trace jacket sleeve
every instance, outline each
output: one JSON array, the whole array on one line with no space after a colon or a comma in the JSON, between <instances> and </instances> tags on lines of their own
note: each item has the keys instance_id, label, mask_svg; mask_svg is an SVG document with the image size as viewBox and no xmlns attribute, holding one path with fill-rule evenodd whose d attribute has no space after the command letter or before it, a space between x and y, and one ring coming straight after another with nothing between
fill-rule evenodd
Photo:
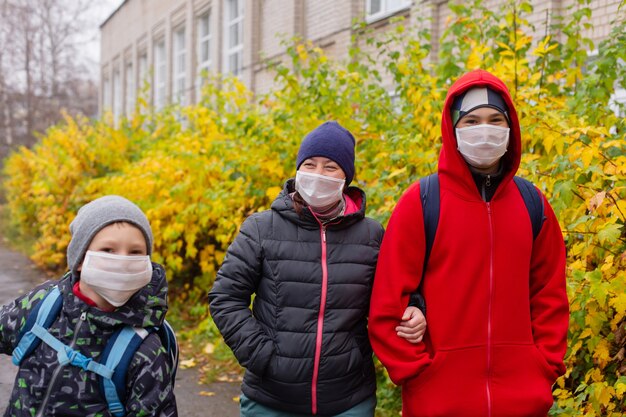
<instances>
[{"instance_id":1,"label":"jacket sleeve","mask_svg":"<svg viewBox=\"0 0 626 417\"><path fill-rule=\"evenodd\" d=\"M259 282L262 276L262 252L258 224L254 215L245 220L239 233L229 248L212 289L209 294L210 310L214 322L241 365L255 374L262 376L270 360L275 348L273 342L253 315L250 309L251 295L255 293Z\"/></svg>"},{"instance_id":2,"label":"jacket sleeve","mask_svg":"<svg viewBox=\"0 0 626 417\"><path fill-rule=\"evenodd\" d=\"M175 381L171 378L172 372L169 356L162 344L161 340L157 334L152 333L142 343L133 358L127 374L127 399L125 405L128 417L152 416L161 417L178 417L176 401L174 394L174 387Z\"/></svg>"},{"instance_id":3,"label":"jacket sleeve","mask_svg":"<svg viewBox=\"0 0 626 417\"><path fill-rule=\"evenodd\" d=\"M22 296L3 306L0 310L0 353L11 355L17 344L19 332L24 325L30 312L43 298L49 288L53 283L49 281L38 286L27 294Z\"/></svg>"},{"instance_id":4,"label":"jacket sleeve","mask_svg":"<svg viewBox=\"0 0 626 417\"><path fill-rule=\"evenodd\" d=\"M398 336L395 330L409 301L409 295L417 289L421 279L425 248L424 228L422 218L422 212L418 182L407 190L394 209L384 236L379 256L370 306L369 323L370 340L374 351L387 370L392 381L397 384L401 384L407 379L415 376L424 370L432 361L426 351L424 343L413 344Z\"/></svg>"},{"instance_id":5,"label":"jacket sleeve","mask_svg":"<svg viewBox=\"0 0 626 417\"><path fill-rule=\"evenodd\" d=\"M567 346L567 336L569 321L569 306L566 289L565 247L561 230L555 214L543 195L546 219L533 245L530 278L530 302L532 327L534 342L554 372L555 379L566 371L563 361Z\"/></svg>"}]
</instances>

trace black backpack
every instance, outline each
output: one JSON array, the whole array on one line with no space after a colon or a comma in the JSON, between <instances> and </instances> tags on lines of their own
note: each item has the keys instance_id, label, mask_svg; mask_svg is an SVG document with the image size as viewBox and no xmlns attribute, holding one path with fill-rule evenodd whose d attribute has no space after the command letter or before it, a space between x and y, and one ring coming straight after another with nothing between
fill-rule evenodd
<instances>
[{"instance_id":1,"label":"black backpack","mask_svg":"<svg viewBox=\"0 0 626 417\"><path fill-rule=\"evenodd\" d=\"M417 290L410 295L410 300L409 305L418 307L426 315L426 304L422 294L422 287L425 273L432 248L439 221L439 185L438 174L435 173L420 179L420 197L422 206L426 243L426 247L422 275L422 279ZM545 219L544 208L544 201L539 192L532 183L521 177L515 176L513 179L523 199L531 221L534 241L540 232Z\"/></svg>"}]
</instances>

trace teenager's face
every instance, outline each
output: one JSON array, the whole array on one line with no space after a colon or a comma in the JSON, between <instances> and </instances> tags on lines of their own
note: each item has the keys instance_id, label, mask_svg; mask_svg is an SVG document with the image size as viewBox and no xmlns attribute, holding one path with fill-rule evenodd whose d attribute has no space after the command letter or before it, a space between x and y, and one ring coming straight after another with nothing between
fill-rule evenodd
<instances>
[{"instance_id":1,"label":"teenager's face","mask_svg":"<svg viewBox=\"0 0 626 417\"><path fill-rule=\"evenodd\" d=\"M144 236L140 229L126 222L120 222L106 226L97 233L92 240L87 250L91 251L111 253L112 254L128 256L143 256L147 255L147 244Z\"/></svg>"},{"instance_id":2,"label":"teenager's face","mask_svg":"<svg viewBox=\"0 0 626 417\"><path fill-rule=\"evenodd\" d=\"M456 128L461 128L473 126L481 124L489 124L501 127L508 128L509 124L504 114L495 109L487 107L481 107L469 113L461 118L457 123Z\"/></svg>"},{"instance_id":3,"label":"teenager's face","mask_svg":"<svg viewBox=\"0 0 626 417\"><path fill-rule=\"evenodd\" d=\"M305 160L299 167L299 171L308 173L312 173L331 177L339 179L345 179L346 177L345 173L337 163L330 159L325 157L313 157Z\"/></svg>"}]
</instances>

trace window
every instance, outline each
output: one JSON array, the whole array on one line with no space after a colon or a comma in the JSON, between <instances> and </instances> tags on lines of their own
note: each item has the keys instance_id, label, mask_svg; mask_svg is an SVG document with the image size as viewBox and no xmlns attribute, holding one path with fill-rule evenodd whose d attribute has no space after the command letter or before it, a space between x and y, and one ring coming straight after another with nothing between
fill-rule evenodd
<instances>
[{"instance_id":1,"label":"window","mask_svg":"<svg viewBox=\"0 0 626 417\"><path fill-rule=\"evenodd\" d=\"M204 83L204 74L210 70L211 62L211 41L210 10L208 12L200 16L197 23L197 31L198 49L197 53L198 61L197 66L196 97L201 97L201 88Z\"/></svg>"},{"instance_id":2,"label":"window","mask_svg":"<svg viewBox=\"0 0 626 417\"><path fill-rule=\"evenodd\" d=\"M135 102L135 86L134 79L133 66L132 62L126 63L125 74L125 113L127 117L131 116L134 110Z\"/></svg>"},{"instance_id":3,"label":"window","mask_svg":"<svg viewBox=\"0 0 626 417\"><path fill-rule=\"evenodd\" d=\"M609 101L609 105L616 115L620 117L626 117L626 89L619 87L616 82L616 88L611 97Z\"/></svg>"},{"instance_id":4,"label":"window","mask_svg":"<svg viewBox=\"0 0 626 417\"><path fill-rule=\"evenodd\" d=\"M112 109L115 122L118 120L122 113L122 92L121 77L120 70L116 68L113 73L113 107Z\"/></svg>"},{"instance_id":5,"label":"window","mask_svg":"<svg viewBox=\"0 0 626 417\"><path fill-rule=\"evenodd\" d=\"M366 20L369 23L385 18L401 10L409 8L411 4L411 0L366 0L366 11L367 15Z\"/></svg>"},{"instance_id":6,"label":"window","mask_svg":"<svg viewBox=\"0 0 626 417\"><path fill-rule=\"evenodd\" d=\"M159 40L154 47L154 81L153 85L154 91L154 105L157 109L161 109L165 105L166 97L166 87L167 67L165 45L165 40Z\"/></svg>"},{"instance_id":7,"label":"window","mask_svg":"<svg viewBox=\"0 0 626 417\"><path fill-rule=\"evenodd\" d=\"M185 105L186 75L186 54L185 31L184 27L175 31L174 36L174 44L173 42L174 49L173 53L174 61L174 67L173 69L174 73L173 96L176 101L181 104Z\"/></svg>"},{"instance_id":8,"label":"window","mask_svg":"<svg viewBox=\"0 0 626 417\"><path fill-rule=\"evenodd\" d=\"M225 37L224 35L225 43L224 47L225 55L225 72L229 72L235 75L240 75L243 68L243 34L244 0L225 0Z\"/></svg>"},{"instance_id":9,"label":"window","mask_svg":"<svg viewBox=\"0 0 626 417\"><path fill-rule=\"evenodd\" d=\"M102 94L102 113L103 113L110 110L111 108L111 100L110 81L108 77L107 77L103 79Z\"/></svg>"},{"instance_id":10,"label":"window","mask_svg":"<svg viewBox=\"0 0 626 417\"><path fill-rule=\"evenodd\" d=\"M137 69L138 81L139 83L138 88L143 89L145 83L147 79L148 71L148 62L147 51L143 51L139 53L138 60Z\"/></svg>"}]
</instances>

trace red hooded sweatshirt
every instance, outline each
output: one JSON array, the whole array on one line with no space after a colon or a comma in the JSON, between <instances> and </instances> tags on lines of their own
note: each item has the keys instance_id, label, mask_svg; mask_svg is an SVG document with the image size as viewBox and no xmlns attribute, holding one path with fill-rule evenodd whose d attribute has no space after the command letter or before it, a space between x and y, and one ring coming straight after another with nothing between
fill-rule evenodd
<instances>
[{"instance_id":1,"label":"red hooded sweatshirt","mask_svg":"<svg viewBox=\"0 0 626 417\"><path fill-rule=\"evenodd\" d=\"M396 335L395 329L409 301L409 294L416 290L421 281L425 248L424 229L418 182L412 185L401 197L390 219L380 251L371 302L369 321L370 340L376 354L387 369L392 380L402 385L403 417L430 416L465 417L485 417L546 416L553 402L551 386L564 371L563 359L566 349L569 313L565 277L565 249L560 227L552 209L544 197L546 220L534 243L530 218L519 190L512 180L519 166L521 151L520 125L512 100L504 83L487 71L478 70L467 73L452 85L446 98L442 118L443 143L438 166L440 189L440 218L423 284L423 292L427 306L427 332L423 343L412 344ZM501 94L509 108L510 134L508 149L503 159L503 178L490 202L484 201L465 161L457 149L450 109L455 97L468 89L486 86Z\"/></svg>"}]
</instances>

